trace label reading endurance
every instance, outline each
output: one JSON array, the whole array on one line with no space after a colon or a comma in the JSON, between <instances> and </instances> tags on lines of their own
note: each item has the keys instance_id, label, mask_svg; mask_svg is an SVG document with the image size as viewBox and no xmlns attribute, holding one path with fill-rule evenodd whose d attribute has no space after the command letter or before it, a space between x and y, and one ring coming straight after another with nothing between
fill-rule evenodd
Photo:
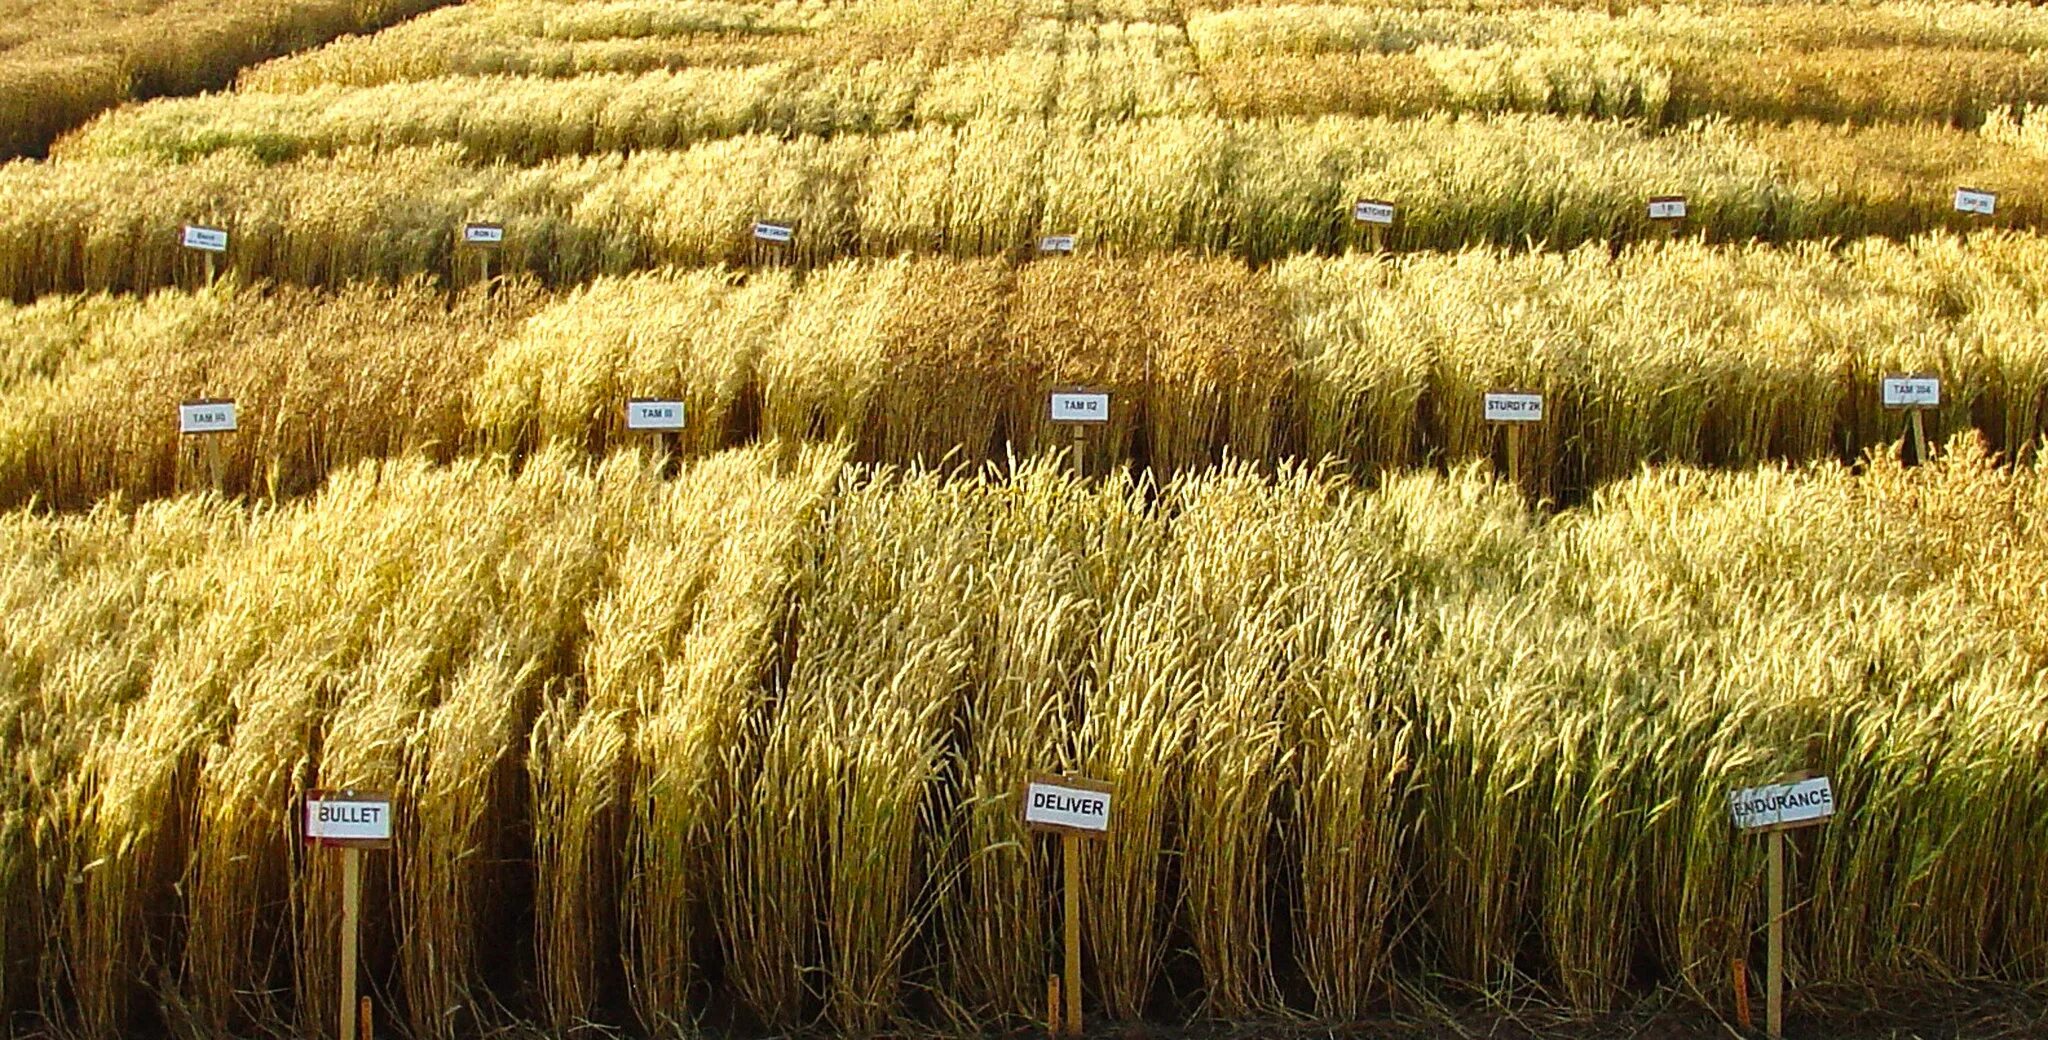
<instances>
[{"instance_id":1,"label":"label reading endurance","mask_svg":"<svg viewBox=\"0 0 2048 1040\"><path fill-rule=\"evenodd\" d=\"M1954 195L1954 208L1961 212L1989 216L1994 214L1997 197L1996 193L1959 186Z\"/></svg>"},{"instance_id":2,"label":"label reading endurance","mask_svg":"<svg viewBox=\"0 0 2048 1040\"><path fill-rule=\"evenodd\" d=\"M226 433L236 432L238 426L237 406L233 401L198 401L182 403L179 407L180 434L190 435Z\"/></svg>"},{"instance_id":3,"label":"label reading endurance","mask_svg":"<svg viewBox=\"0 0 2048 1040\"><path fill-rule=\"evenodd\" d=\"M1825 776L1811 779L1740 790L1731 794L1731 809L1735 825L1739 830L1814 824L1833 816L1835 809L1830 781Z\"/></svg>"},{"instance_id":4,"label":"label reading endurance","mask_svg":"<svg viewBox=\"0 0 2048 1040\"><path fill-rule=\"evenodd\" d=\"M629 430L642 431L677 431L684 428L684 403L678 400L635 398L628 402L626 412L626 425Z\"/></svg>"},{"instance_id":5,"label":"label reading endurance","mask_svg":"<svg viewBox=\"0 0 2048 1040\"><path fill-rule=\"evenodd\" d=\"M215 228L193 225L185 225L182 234L182 243L185 248L204 252L223 253L229 249L229 235L227 231Z\"/></svg>"},{"instance_id":6,"label":"label reading endurance","mask_svg":"<svg viewBox=\"0 0 2048 1040\"><path fill-rule=\"evenodd\" d=\"M1542 394L1514 392L1490 392L1484 395L1484 421L1495 423L1516 422L1541 422L1544 415L1544 400Z\"/></svg>"},{"instance_id":7,"label":"label reading endurance","mask_svg":"<svg viewBox=\"0 0 2048 1040\"><path fill-rule=\"evenodd\" d=\"M1353 216L1355 221L1365 224L1384 226L1391 226L1396 220L1397 208L1394 203L1378 200L1359 200L1353 206Z\"/></svg>"},{"instance_id":8,"label":"label reading endurance","mask_svg":"<svg viewBox=\"0 0 2048 1040\"><path fill-rule=\"evenodd\" d=\"M1109 420L1110 408L1110 395L1105 392L1053 392L1050 399L1050 420L1057 423L1105 423Z\"/></svg>"},{"instance_id":9,"label":"label reading endurance","mask_svg":"<svg viewBox=\"0 0 2048 1040\"><path fill-rule=\"evenodd\" d=\"M1884 378L1882 384L1883 406L1891 409L1914 408L1931 408L1940 405L1940 379L1933 376L1899 376Z\"/></svg>"},{"instance_id":10,"label":"label reading endurance","mask_svg":"<svg viewBox=\"0 0 2048 1040\"><path fill-rule=\"evenodd\" d=\"M1651 197L1648 203L1648 215L1651 220L1683 220L1687 215L1687 199L1681 195Z\"/></svg>"}]
</instances>

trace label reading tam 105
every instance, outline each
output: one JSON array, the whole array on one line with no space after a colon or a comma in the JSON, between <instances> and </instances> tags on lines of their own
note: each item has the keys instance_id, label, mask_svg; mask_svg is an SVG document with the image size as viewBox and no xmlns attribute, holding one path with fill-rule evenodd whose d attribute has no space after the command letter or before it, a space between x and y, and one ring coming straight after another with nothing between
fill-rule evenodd
<instances>
[{"instance_id":1,"label":"label reading tam 105","mask_svg":"<svg viewBox=\"0 0 2048 1040\"><path fill-rule=\"evenodd\" d=\"M647 399L636 399L629 400L627 407L626 420L628 430L661 431L676 431L684 428L684 413L683 402L677 400Z\"/></svg>"},{"instance_id":2,"label":"label reading tam 105","mask_svg":"<svg viewBox=\"0 0 2048 1040\"><path fill-rule=\"evenodd\" d=\"M229 248L229 234L226 230L193 225L183 226L182 243L185 248L201 251L223 253Z\"/></svg>"},{"instance_id":3,"label":"label reading tam 105","mask_svg":"<svg viewBox=\"0 0 2048 1040\"><path fill-rule=\"evenodd\" d=\"M1028 827L1091 834L1103 834L1109 832L1112 793L1102 785L1087 782L1045 779L1028 782L1025 791L1024 819Z\"/></svg>"},{"instance_id":4,"label":"label reading tam 105","mask_svg":"<svg viewBox=\"0 0 2048 1040\"><path fill-rule=\"evenodd\" d=\"M238 427L237 407L233 401L201 401L184 403L179 406L180 433L190 435L235 432Z\"/></svg>"},{"instance_id":5,"label":"label reading tam 105","mask_svg":"<svg viewBox=\"0 0 2048 1040\"><path fill-rule=\"evenodd\" d=\"M1077 244L1077 236L1071 235L1055 235L1041 238L1039 242L1039 252L1046 254L1070 254L1074 252Z\"/></svg>"},{"instance_id":6,"label":"label reading tam 105","mask_svg":"<svg viewBox=\"0 0 2048 1040\"><path fill-rule=\"evenodd\" d=\"M1533 393L1491 392L1484 395L1484 417L1486 422L1540 422L1543 418L1544 404L1542 395Z\"/></svg>"},{"instance_id":7,"label":"label reading tam 105","mask_svg":"<svg viewBox=\"0 0 2048 1040\"><path fill-rule=\"evenodd\" d=\"M1988 216L1994 214L1997 195L1995 193L1964 187L1956 189L1954 200L1954 206L1957 211Z\"/></svg>"},{"instance_id":8,"label":"label reading tam 105","mask_svg":"<svg viewBox=\"0 0 2048 1040\"><path fill-rule=\"evenodd\" d=\"M463 226L463 240L465 244L494 246L503 244L505 237L505 231L502 225L483 223L474 223Z\"/></svg>"},{"instance_id":9,"label":"label reading tam 105","mask_svg":"<svg viewBox=\"0 0 2048 1040\"><path fill-rule=\"evenodd\" d=\"M1933 376L1905 376L1901 377L1886 377L1882 383L1882 401L1885 408L1931 408L1940 405L1940 379Z\"/></svg>"},{"instance_id":10,"label":"label reading tam 105","mask_svg":"<svg viewBox=\"0 0 2048 1040\"><path fill-rule=\"evenodd\" d=\"M1359 200L1354 205L1353 214L1354 220L1361 223L1386 226L1395 223L1397 208L1392 202L1374 200Z\"/></svg>"},{"instance_id":11,"label":"label reading tam 105","mask_svg":"<svg viewBox=\"0 0 2048 1040\"><path fill-rule=\"evenodd\" d=\"M1653 196L1648 203L1648 217L1653 220L1678 220L1687 217L1687 204L1685 196Z\"/></svg>"},{"instance_id":12,"label":"label reading tam 105","mask_svg":"<svg viewBox=\"0 0 2048 1040\"><path fill-rule=\"evenodd\" d=\"M767 242L785 244L792 242L795 232L794 226L767 222L756 222L753 227L753 234L756 239Z\"/></svg>"},{"instance_id":13,"label":"label reading tam 105","mask_svg":"<svg viewBox=\"0 0 2048 1040\"><path fill-rule=\"evenodd\" d=\"M1830 781L1825 776L1800 781L1739 790L1731 794L1731 809L1735 825L1740 830L1814 823L1832 816L1835 811Z\"/></svg>"},{"instance_id":14,"label":"label reading tam 105","mask_svg":"<svg viewBox=\"0 0 2048 1040\"><path fill-rule=\"evenodd\" d=\"M309 793L306 801L305 836L308 841L332 844L371 846L388 845L392 837L391 805L389 797L348 792L316 792Z\"/></svg>"},{"instance_id":15,"label":"label reading tam 105","mask_svg":"<svg viewBox=\"0 0 2048 1040\"><path fill-rule=\"evenodd\" d=\"M1109 420L1110 404L1110 394L1102 392L1053 392L1050 401L1050 417L1052 422L1081 423L1104 423Z\"/></svg>"}]
</instances>

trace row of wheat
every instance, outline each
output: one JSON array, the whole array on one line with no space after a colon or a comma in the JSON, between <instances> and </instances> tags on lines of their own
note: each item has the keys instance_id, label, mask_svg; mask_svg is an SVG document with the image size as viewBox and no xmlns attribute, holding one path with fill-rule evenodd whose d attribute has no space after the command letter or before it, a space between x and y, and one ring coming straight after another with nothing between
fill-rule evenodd
<instances>
[{"instance_id":1,"label":"row of wheat","mask_svg":"<svg viewBox=\"0 0 2048 1040\"><path fill-rule=\"evenodd\" d=\"M389 790L399 805L397 849L371 857L366 964L383 1017L411 1037L447 1039L525 1019L559 1030L629 1022L672 1037L706 1016L781 1030L821 1020L862 1035L901 1021L1024 1019L1040 1009L1054 936L1046 849L1019 829L1017 783L1034 770L1075 770L1117 784L1115 836L1086 853L1086 998L1112 1018L1306 1012L1334 1022L1455 993L1530 996L1595 1010L1658 986L1723 1006L1730 958L1755 952L1758 848L1730 830L1726 791L1803 765L1832 776L1841 813L1795 851L1794 980L1860 983L2048 972L2046 753L2048 476L1993 466L1960 440L1931 468L1646 474L1608 489L1590 509L1542 521L1501 485L1470 473L1400 477L1370 495L1298 469L1269 480L1232 467L1154 487L1073 481L1039 464L979 481L840 469L830 456L763 449L701 461L668 481L639 453L595 465L544 452L511 476L493 464L374 464L341 474L314 500L249 514L200 496L63 518L7 517L0 855L0 1005L75 1036L111 1040L171 1016L211 1034L332 1029L338 869L295 839L294 792L318 784Z\"/></svg>"},{"instance_id":2,"label":"row of wheat","mask_svg":"<svg viewBox=\"0 0 2048 1040\"><path fill-rule=\"evenodd\" d=\"M626 430L622 402L637 395L685 402L684 456L764 437L844 441L865 461L975 462L1079 448L1092 471L1127 464L1171 474L1221 460L1339 457L1362 473L1505 455L1479 404L1489 389L1543 392L1550 419L1516 449L1532 492L1570 496L1658 460L1744 466L1768 459L1850 458L1902 436L1904 419L1879 407L1885 375L1929 371L1943 378L1943 404L1925 419L1936 436L1974 426L1998 450L2026 460L2048 426L2048 359L2037 332L2048 297L2048 244L2026 235L1787 249L1673 244L1621 252L1416 254L1391 263L1367 257L1298 258L1264 270L1200 258L847 262L810 272L709 270L620 277L552 296L521 280L447 296L420 283L331 294L234 284L143 297L55 297L0 313L0 501L74 509L115 491L150 497L206 485L273 499L312 490L330 470L358 459L413 453L441 460L472 452L524 453L558 444L598 455L647 436ZM1083 385L1113 394L1111 422L1079 435L1047 423L1048 392ZM240 432L208 443L178 436L175 404L208 396L238 401Z\"/></svg>"}]
</instances>

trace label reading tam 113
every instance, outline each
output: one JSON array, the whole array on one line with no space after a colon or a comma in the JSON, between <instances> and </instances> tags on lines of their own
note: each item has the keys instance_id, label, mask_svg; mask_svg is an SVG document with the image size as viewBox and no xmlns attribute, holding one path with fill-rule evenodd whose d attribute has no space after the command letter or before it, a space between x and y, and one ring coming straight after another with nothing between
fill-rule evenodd
<instances>
[{"instance_id":1,"label":"label reading tam 113","mask_svg":"<svg viewBox=\"0 0 2048 1040\"><path fill-rule=\"evenodd\" d=\"M793 226L768 222L756 222L753 227L753 234L756 239L770 243L787 244L793 241L795 230Z\"/></svg>"},{"instance_id":2,"label":"label reading tam 113","mask_svg":"<svg viewBox=\"0 0 2048 1040\"><path fill-rule=\"evenodd\" d=\"M1354 220L1360 223L1389 226L1395 223L1397 208L1392 202L1376 200L1359 200L1354 205L1353 214Z\"/></svg>"},{"instance_id":3,"label":"label reading tam 113","mask_svg":"<svg viewBox=\"0 0 2048 1040\"><path fill-rule=\"evenodd\" d=\"M183 226L182 243L185 248L201 251L221 253L226 252L229 246L229 233L221 229L192 225Z\"/></svg>"},{"instance_id":4,"label":"label reading tam 113","mask_svg":"<svg viewBox=\"0 0 2048 1040\"><path fill-rule=\"evenodd\" d=\"M1687 202L1685 197L1681 195L1651 197L1648 203L1648 217L1653 220L1679 220L1687 217Z\"/></svg>"},{"instance_id":5,"label":"label reading tam 113","mask_svg":"<svg viewBox=\"0 0 2048 1040\"><path fill-rule=\"evenodd\" d=\"M232 401L200 401L182 403L179 407L180 433L189 435L236 432L238 426L237 405Z\"/></svg>"},{"instance_id":6,"label":"label reading tam 113","mask_svg":"<svg viewBox=\"0 0 2048 1040\"><path fill-rule=\"evenodd\" d=\"M1967 187L1961 187L1956 190L1954 198L1954 208L1958 211L1988 216L1994 214L1997 194Z\"/></svg>"},{"instance_id":7,"label":"label reading tam 113","mask_svg":"<svg viewBox=\"0 0 2048 1040\"><path fill-rule=\"evenodd\" d=\"M1900 377L1886 377L1882 383L1882 405L1887 408L1930 408L1940 406L1940 379L1933 376L1904 376Z\"/></svg>"},{"instance_id":8,"label":"label reading tam 113","mask_svg":"<svg viewBox=\"0 0 2048 1040\"><path fill-rule=\"evenodd\" d=\"M1050 417L1052 422L1081 423L1105 423L1109 420L1110 404L1110 394L1102 392L1053 392L1050 401Z\"/></svg>"},{"instance_id":9,"label":"label reading tam 113","mask_svg":"<svg viewBox=\"0 0 2048 1040\"><path fill-rule=\"evenodd\" d=\"M626 416L627 428L631 430L652 431L676 431L684 428L684 403L678 400L646 399L635 398L628 402Z\"/></svg>"},{"instance_id":10,"label":"label reading tam 113","mask_svg":"<svg viewBox=\"0 0 2048 1040\"><path fill-rule=\"evenodd\" d=\"M1835 811L1830 780L1824 776L1810 779L1735 791L1731 795L1731 809L1735 826L1744 830L1816 822L1832 816Z\"/></svg>"},{"instance_id":11,"label":"label reading tam 113","mask_svg":"<svg viewBox=\"0 0 2048 1040\"><path fill-rule=\"evenodd\" d=\"M1042 779L1028 782L1025 791L1024 820L1029 827L1089 834L1103 834L1109 832L1112 793L1102 785L1081 781Z\"/></svg>"},{"instance_id":12,"label":"label reading tam 113","mask_svg":"<svg viewBox=\"0 0 2048 1040\"><path fill-rule=\"evenodd\" d=\"M1490 392L1484 395L1484 417L1486 422L1541 422L1544 412L1544 402L1541 394L1508 392Z\"/></svg>"}]
</instances>

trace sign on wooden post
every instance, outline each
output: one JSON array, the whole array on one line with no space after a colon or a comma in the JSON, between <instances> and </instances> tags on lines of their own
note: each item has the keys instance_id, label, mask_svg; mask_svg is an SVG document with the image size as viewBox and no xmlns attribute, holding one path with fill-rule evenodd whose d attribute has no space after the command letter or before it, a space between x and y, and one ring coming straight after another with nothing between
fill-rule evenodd
<instances>
[{"instance_id":1,"label":"sign on wooden post","mask_svg":"<svg viewBox=\"0 0 2048 1040\"><path fill-rule=\"evenodd\" d=\"M230 244L230 235L226 230L207 226L187 224L182 227L181 243L184 248L202 253L204 258L206 280L209 285L215 280L217 273L216 257L227 252Z\"/></svg>"},{"instance_id":2,"label":"sign on wooden post","mask_svg":"<svg viewBox=\"0 0 2048 1040\"><path fill-rule=\"evenodd\" d=\"M1080 893L1081 889L1080 840L1105 838L1110 833L1114 790L1111 785L1082 778L1041 776L1029 779L1023 788L1022 813L1026 828L1059 834L1061 838L1064 879L1064 954L1062 979L1049 980L1048 991L1052 1012L1051 1031L1056 1035L1079 1036L1083 1028L1080 975ZM1060 996L1064 996L1064 1015L1060 1008Z\"/></svg>"},{"instance_id":3,"label":"sign on wooden post","mask_svg":"<svg viewBox=\"0 0 2048 1040\"><path fill-rule=\"evenodd\" d=\"M1649 198L1647 206L1649 220L1663 222L1683 221L1688 215L1687 197L1683 195L1662 195Z\"/></svg>"},{"instance_id":4,"label":"sign on wooden post","mask_svg":"<svg viewBox=\"0 0 2048 1040\"><path fill-rule=\"evenodd\" d=\"M778 245L787 245L792 243L796 232L795 222L757 221L753 225L752 233L755 240Z\"/></svg>"},{"instance_id":5,"label":"sign on wooden post","mask_svg":"<svg viewBox=\"0 0 2048 1040\"><path fill-rule=\"evenodd\" d=\"M1510 482L1518 487L1521 483L1519 474L1520 430L1524 425L1542 422L1544 417L1544 397L1539 393L1516 391L1495 391L1486 393L1483 398L1483 412L1486 423L1506 426L1508 465Z\"/></svg>"},{"instance_id":6,"label":"sign on wooden post","mask_svg":"<svg viewBox=\"0 0 2048 1040\"><path fill-rule=\"evenodd\" d=\"M1922 412L1939 406L1941 401L1941 386L1939 377L1929 372L1907 375L1887 376L1882 380L1881 395L1883 406L1889 410L1906 410L1909 414L1908 424L1916 461L1924 462L1928 456Z\"/></svg>"},{"instance_id":7,"label":"sign on wooden post","mask_svg":"<svg viewBox=\"0 0 2048 1040\"><path fill-rule=\"evenodd\" d=\"M1383 249L1385 232L1395 224L1398 214L1398 207L1391 201L1372 199L1359 199L1352 206L1353 222L1365 230L1369 246L1375 254Z\"/></svg>"},{"instance_id":8,"label":"sign on wooden post","mask_svg":"<svg viewBox=\"0 0 2048 1040\"><path fill-rule=\"evenodd\" d=\"M1071 234L1062 234L1040 237L1038 244L1038 252L1042 255L1071 255L1076 251L1078 236Z\"/></svg>"},{"instance_id":9,"label":"sign on wooden post","mask_svg":"<svg viewBox=\"0 0 2048 1040\"><path fill-rule=\"evenodd\" d=\"M1053 424L1070 426L1072 433L1072 450L1077 475L1085 476L1084 440L1087 426L1107 424L1111 413L1111 395L1107 392L1088 390L1056 390L1051 393L1049 403L1049 419Z\"/></svg>"},{"instance_id":10,"label":"sign on wooden post","mask_svg":"<svg viewBox=\"0 0 2048 1040\"><path fill-rule=\"evenodd\" d=\"M1789 830L1824 824L1836 811L1830 779L1796 774L1769 785L1734 791L1730 797L1731 814L1737 830L1766 833L1768 844L1767 881L1768 930L1766 980L1766 1030L1774 1040L1783 1037L1784 975L1783 931L1784 917L1784 833Z\"/></svg>"},{"instance_id":11,"label":"sign on wooden post","mask_svg":"<svg viewBox=\"0 0 2048 1040\"><path fill-rule=\"evenodd\" d=\"M350 791L313 790L306 794L304 814L304 840L315 846L340 849L343 860L342 922L339 994L339 1037L346 1040L354 1039L358 1025L357 966L360 927L361 879L360 855L364 849L384 849L392 846L392 808L389 796Z\"/></svg>"},{"instance_id":12,"label":"sign on wooden post","mask_svg":"<svg viewBox=\"0 0 2048 1040\"><path fill-rule=\"evenodd\" d=\"M488 282L492 275L493 254L502 249L506 239L505 229L500 223L472 222L464 225L461 230L461 242L464 246L478 251L479 255L483 281Z\"/></svg>"},{"instance_id":13,"label":"sign on wooden post","mask_svg":"<svg viewBox=\"0 0 2048 1040\"><path fill-rule=\"evenodd\" d=\"M1976 215L1987 216L1994 215L1997 197L1996 193L1968 187L1957 187L1954 196L1954 207L1957 211Z\"/></svg>"},{"instance_id":14,"label":"sign on wooden post","mask_svg":"<svg viewBox=\"0 0 2048 1040\"><path fill-rule=\"evenodd\" d=\"M650 398L630 398L626 406L626 426L628 430L669 433L682 430L684 426L684 404L681 400Z\"/></svg>"},{"instance_id":15,"label":"sign on wooden post","mask_svg":"<svg viewBox=\"0 0 2048 1040\"><path fill-rule=\"evenodd\" d=\"M199 435L237 432L238 427L238 415L236 402L229 400L200 399L179 404L179 428L182 435Z\"/></svg>"}]
</instances>

